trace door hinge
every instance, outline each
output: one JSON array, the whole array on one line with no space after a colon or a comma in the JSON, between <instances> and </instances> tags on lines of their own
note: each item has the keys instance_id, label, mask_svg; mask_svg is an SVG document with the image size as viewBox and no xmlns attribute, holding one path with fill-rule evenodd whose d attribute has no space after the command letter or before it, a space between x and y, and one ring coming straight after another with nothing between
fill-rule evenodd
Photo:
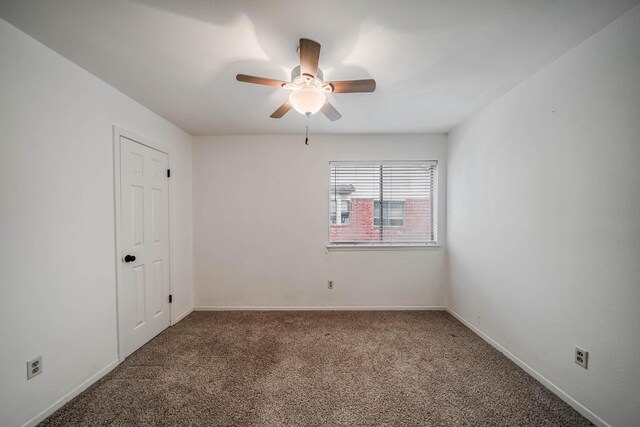
<instances>
[{"instance_id":1,"label":"door hinge","mask_svg":"<svg viewBox=\"0 0 640 427\"><path fill-rule=\"evenodd\" d=\"M172 303L172 296L170 293L169 298L169 303Z\"/></svg>"},{"instance_id":2,"label":"door hinge","mask_svg":"<svg viewBox=\"0 0 640 427\"><path fill-rule=\"evenodd\" d=\"M167 177L170 178L171 176L171 174L170 169L167 169Z\"/></svg>"}]
</instances>

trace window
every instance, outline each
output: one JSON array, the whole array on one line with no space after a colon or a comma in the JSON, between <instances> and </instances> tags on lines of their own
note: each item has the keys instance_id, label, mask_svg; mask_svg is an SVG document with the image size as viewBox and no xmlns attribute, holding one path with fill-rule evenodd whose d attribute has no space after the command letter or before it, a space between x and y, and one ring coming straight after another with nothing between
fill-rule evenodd
<instances>
[{"instance_id":1,"label":"window","mask_svg":"<svg viewBox=\"0 0 640 427\"><path fill-rule=\"evenodd\" d=\"M404 226L404 201L386 201L374 200L374 211L373 222L374 226L379 226L381 221L381 203L382 205L382 210L384 218L382 222L385 226Z\"/></svg>"},{"instance_id":2,"label":"window","mask_svg":"<svg viewBox=\"0 0 640 427\"><path fill-rule=\"evenodd\" d=\"M435 214L436 198L435 186L437 161L395 161L393 162L330 162L329 221L329 241L330 245L429 244L435 243L435 230L436 218Z\"/></svg>"}]
</instances>

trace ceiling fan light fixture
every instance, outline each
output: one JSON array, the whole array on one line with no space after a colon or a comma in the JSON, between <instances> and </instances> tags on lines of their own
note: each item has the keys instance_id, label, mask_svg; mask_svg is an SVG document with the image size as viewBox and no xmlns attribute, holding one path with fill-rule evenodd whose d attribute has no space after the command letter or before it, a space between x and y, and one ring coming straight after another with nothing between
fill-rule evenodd
<instances>
[{"instance_id":1,"label":"ceiling fan light fixture","mask_svg":"<svg viewBox=\"0 0 640 427\"><path fill-rule=\"evenodd\" d=\"M339 120L342 116L331 104L326 98L326 93L356 93L371 92L375 91L376 83L373 79L338 81L324 82L324 74L318 66L320 53L320 43L304 38L300 40L299 48L300 64L292 69L290 82L241 74L236 74L236 81L263 85L286 89L293 91L287 100L269 116L274 119L281 119L289 110L294 109L304 115L309 116L320 111L331 121Z\"/></svg>"},{"instance_id":2,"label":"ceiling fan light fixture","mask_svg":"<svg viewBox=\"0 0 640 427\"><path fill-rule=\"evenodd\" d=\"M289 97L289 101L295 110L304 115L308 116L314 114L320 110L326 101L326 95L314 86L305 86L293 91Z\"/></svg>"}]
</instances>

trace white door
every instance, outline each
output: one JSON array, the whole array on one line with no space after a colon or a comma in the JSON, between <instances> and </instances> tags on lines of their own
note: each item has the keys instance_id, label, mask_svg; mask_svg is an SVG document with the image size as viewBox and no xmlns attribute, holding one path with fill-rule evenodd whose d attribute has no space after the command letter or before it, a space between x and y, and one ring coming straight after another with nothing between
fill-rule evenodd
<instances>
[{"instance_id":1,"label":"white door","mask_svg":"<svg viewBox=\"0 0 640 427\"><path fill-rule=\"evenodd\" d=\"M123 336L124 357L129 355L170 325L169 237L168 158L167 154L120 136L121 231L122 247L122 282L119 286L119 310L120 332Z\"/></svg>"}]
</instances>

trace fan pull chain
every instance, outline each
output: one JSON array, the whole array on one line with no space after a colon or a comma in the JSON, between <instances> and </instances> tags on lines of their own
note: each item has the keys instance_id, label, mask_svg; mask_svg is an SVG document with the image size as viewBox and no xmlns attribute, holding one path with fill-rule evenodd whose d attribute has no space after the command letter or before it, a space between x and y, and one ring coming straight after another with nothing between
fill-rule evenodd
<instances>
[{"instance_id":1,"label":"fan pull chain","mask_svg":"<svg viewBox=\"0 0 640 427\"><path fill-rule=\"evenodd\" d=\"M309 145L309 137L308 139L309 128L308 124L309 120L309 116L307 116L307 122L305 136L305 145Z\"/></svg>"}]
</instances>

